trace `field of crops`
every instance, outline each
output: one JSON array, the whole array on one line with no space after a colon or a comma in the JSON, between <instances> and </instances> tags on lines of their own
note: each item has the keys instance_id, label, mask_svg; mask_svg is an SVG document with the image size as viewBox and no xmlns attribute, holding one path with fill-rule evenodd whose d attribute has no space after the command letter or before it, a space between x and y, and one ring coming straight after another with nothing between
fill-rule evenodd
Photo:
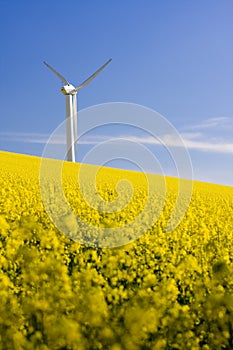
<instances>
[{"instance_id":1,"label":"field of crops","mask_svg":"<svg viewBox=\"0 0 233 350\"><path fill-rule=\"evenodd\" d=\"M157 220L148 232L129 244L113 248L99 248L98 237L90 235L75 223L76 241L72 240L57 229L45 211L41 197L39 182L40 158L0 152L0 346L0 350L43 349L77 350L96 349L117 350L204 349L233 349L233 188L195 182L191 202L183 220L175 230L166 234L166 224L176 199L178 183L176 179L166 178L167 193L165 205ZM124 224L138 216L145 204L147 193L144 177L139 173L102 168L98 174L96 188L107 204L117 198L116 183L121 178L127 178L135 190L130 204L118 212L106 215L104 205L93 209L84 201L76 185L77 164L64 164L64 194L74 210L86 223L100 227L123 228ZM89 176L95 167L86 166L86 186L88 187ZM55 206L56 215L64 218L63 207ZM68 228L73 225L68 216L65 221ZM163 201L159 191L156 205ZM53 191L56 199L56 188L48 187L48 191ZM153 176L154 181L160 183L160 176ZM112 237L106 237L106 246Z\"/></svg>"}]
</instances>

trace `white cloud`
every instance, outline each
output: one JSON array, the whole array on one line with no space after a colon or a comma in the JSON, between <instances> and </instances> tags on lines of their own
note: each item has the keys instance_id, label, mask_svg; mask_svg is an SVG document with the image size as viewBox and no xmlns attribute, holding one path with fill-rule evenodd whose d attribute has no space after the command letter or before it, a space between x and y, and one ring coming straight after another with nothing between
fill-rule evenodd
<instances>
[{"instance_id":1,"label":"white cloud","mask_svg":"<svg viewBox=\"0 0 233 350\"><path fill-rule=\"evenodd\" d=\"M197 124L186 126L182 129L190 130L203 129L210 129L218 127L218 128L233 127L233 118L225 117L213 117L215 118L211 118L203 120L203 122Z\"/></svg>"},{"instance_id":2,"label":"white cloud","mask_svg":"<svg viewBox=\"0 0 233 350\"><path fill-rule=\"evenodd\" d=\"M204 152L213 152L218 153L233 154L233 143L227 141L223 136L215 137L206 134L207 129L224 125L229 127L233 126L233 119L226 117L217 117L208 119L199 124L186 127L184 132L180 134L183 140L183 144L187 149L196 150ZM183 145L172 135L166 135L160 136L161 141L150 135L146 136L120 135L114 137L111 135L84 135L78 140L79 144L86 145L94 145L103 142L124 139L130 141L149 145L151 146L164 144L171 147L180 147ZM50 134L34 133L0 132L0 137L1 139L13 142L19 142L39 144L45 144L49 141ZM52 142L54 144L61 145L66 143L65 135L57 135ZM195 131L188 131L193 130Z\"/></svg>"},{"instance_id":3,"label":"white cloud","mask_svg":"<svg viewBox=\"0 0 233 350\"><path fill-rule=\"evenodd\" d=\"M233 143L227 143L220 139L218 140L214 139L214 138L207 140L203 137L205 136L200 133L182 133L181 136L184 146L189 149L210 152L222 153L233 154ZM143 137L126 135L122 135L114 138L110 135L103 135L101 136L87 136L82 142L82 138L80 141L81 144L96 144L99 142L104 142L124 139L129 141L134 142L145 144L153 146L154 145L164 145L172 147L181 147L182 143L176 138L172 135L166 135L162 136L160 141L152 136L145 136Z\"/></svg>"},{"instance_id":4,"label":"white cloud","mask_svg":"<svg viewBox=\"0 0 233 350\"><path fill-rule=\"evenodd\" d=\"M50 136L49 134L35 133L7 132L0 132L0 138L3 140L13 142L29 143L40 144L46 144L48 141ZM54 145L55 144L65 144L65 137L62 135L57 135L53 140Z\"/></svg>"},{"instance_id":5,"label":"white cloud","mask_svg":"<svg viewBox=\"0 0 233 350\"><path fill-rule=\"evenodd\" d=\"M184 142L187 148L190 149L202 151L206 151L218 153L222 153L233 154L233 143L217 142L215 144L214 140L210 141L196 140L192 140L184 139Z\"/></svg>"},{"instance_id":6,"label":"white cloud","mask_svg":"<svg viewBox=\"0 0 233 350\"><path fill-rule=\"evenodd\" d=\"M218 142L214 142L214 140L208 140L210 141L196 139L188 137L184 133L184 135L181 134L182 139L185 147L188 149L203 151L208 152L222 153L233 154L233 143L227 143L219 141ZM154 137L148 137L142 138L128 137L128 139L135 142L139 142L144 144L155 145L159 145L161 144L158 140L153 138ZM179 141L173 137L169 135L165 135L162 139L162 141L166 146L175 147L180 147L181 145Z\"/></svg>"}]
</instances>

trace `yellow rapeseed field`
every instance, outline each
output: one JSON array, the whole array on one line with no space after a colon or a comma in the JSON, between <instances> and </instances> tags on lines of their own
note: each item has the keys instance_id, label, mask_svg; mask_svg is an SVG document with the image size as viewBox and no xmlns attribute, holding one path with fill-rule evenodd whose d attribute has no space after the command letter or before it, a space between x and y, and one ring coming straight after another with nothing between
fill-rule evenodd
<instances>
[{"instance_id":1,"label":"yellow rapeseed field","mask_svg":"<svg viewBox=\"0 0 233 350\"><path fill-rule=\"evenodd\" d=\"M40 158L4 152L0 152L0 336L0 350L24 350L44 349L70 350L103 349L109 350L212 349L233 349L233 187L194 182L191 202L181 223L171 232L166 232L166 226L175 203L179 186L177 179L153 175L147 176L139 173L106 168L100 168L95 181L95 193L91 187L96 167L89 165L82 165L84 177L81 187L77 185L77 174L81 165L64 162L62 177L65 198L81 221L74 220L64 208L57 193L57 187L49 182L45 190L49 195L45 204L42 200L41 191ZM121 230L123 245L118 247L117 237L113 235L99 237L92 228ZM148 196L147 179L157 184L156 194L150 203L149 211L143 212ZM67 236L57 228L43 206L48 205L51 211L66 227ZM157 218L143 235L141 222L151 219L154 205L158 209ZM140 230L124 231L124 226L138 218L143 213L139 223ZM128 187L117 185L120 179L128 180ZM102 248L100 242L107 247L112 244L114 248ZM112 212L106 211L110 204Z\"/></svg>"}]
</instances>

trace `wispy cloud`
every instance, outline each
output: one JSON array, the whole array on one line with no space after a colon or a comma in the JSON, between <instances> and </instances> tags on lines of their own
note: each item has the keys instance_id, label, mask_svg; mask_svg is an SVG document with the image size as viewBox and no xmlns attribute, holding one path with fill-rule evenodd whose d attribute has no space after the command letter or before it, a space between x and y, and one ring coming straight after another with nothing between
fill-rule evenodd
<instances>
[{"instance_id":1,"label":"wispy cloud","mask_svg":"<svg viewBox=\"0 0 233 350\"><path fill-rule=\"evenodd\" d=\"M225 117L221 116L223 117L218 117L206 119L204 120L200 123L195 124L183 127L182 129L189 130L197 130L206 129L210 129L218 127L222 128L229 127L233 128L233 118Z\"/></svg>"},{"instance_id":2,"label":"wispy cloud","mask_svg":"<svg viewBox=\"0 0 233 350\"><path fill-rule=\"evenodd\" d=\"M216 117L207 119L202 121L201 123L189 125L182 128L183 132L181 134L184 140L186 147L190 149L194 149L202 151L206 151L220 153L224 153L233 154L233 140L232 136L233 124L233 118L227 117Z\"/></svg>"},{"instance_id":3,"label":"wispy cloud","mask_svg":"<svg viewBox=\"0 0 233 350\"><path fill-rule=\"evenodd\" d=\"M82 143L91 144L95 144L99 142L111 141L120 140L125 140L138 143L145 144L152 146L160 146L165 145L169 147L181 147L182 145L178 140L171 135L165 135L159 140L151 136L143 137L132 136L126 135L122 135L118 137L113 138L109 135L104 135L106 136L99 137L97 141L94 137L88 138ZM200 139L195 139L194 135L181 134L183 145L188 149L196 150L206 152L213 152L218 153L233 154L233 143L226 143L221 140L217 142L213 140L208 141Z\"/></svg>"},{"instance_id":4,"label":"wispy cloud","mask_svg":"<svg viewBox=\"0 0 233 350\"><path fill-rule=\"evenodd\" d=\"M16 142L25 143L42 144L46 144L51 136L49 134L37 133L31 133L11 132L0 132L0 138L5 141ZM64 135L55 135L57 136L53 138L53 144L65 144L65 139Z\"/></svg>"},{"instance_id":5,"label":"wispy cloud","mask_svg":"<svg viewBox=\"0 0 233 350\"><path fill-rule=\"evenodd\" d=\"M211 118L203 121L203 123L188 126L183 129L184 131L180 134L183 140L183 144L187 149L205 152L213 152L218 153L233 154L233 142L228 142L223 134L215 136L208 134L208 129L212 128L217 128L221 125L228 126L228 128L233 127L233 119L226 117L218 117L216 118ZM166 135L160 136L160 140L149 135L143 136L124 134L118 135L113 137L112 135L88 135L88 134L81 137L78 142L83 145L94 145L102 142L106 142L118 140L127 140L133 142L145 144L151 146L165 145L169 147L181 147L181 143L172 135ZM34 133L0 132L0 138L7 141L40 144L46 144L50 138L50 134ZM52 140L52 144L62 145L66 143L65 135L56 135Z\"/></svg>"},{"instance_id":6,"label":"wispy cloud","mask_svg":"<svg viewBox=\"0 0 233 350\"><path fill-rule=\"evenodd\" d=\"M233 154L233 143L227 143L222 140L216 141L214 139L207 141L205 139L201 140L195 140L187 139L183 138L185 145L188 149L190 149L208 152L222 153L229 154Z\"/></svg>"}]
</instances>

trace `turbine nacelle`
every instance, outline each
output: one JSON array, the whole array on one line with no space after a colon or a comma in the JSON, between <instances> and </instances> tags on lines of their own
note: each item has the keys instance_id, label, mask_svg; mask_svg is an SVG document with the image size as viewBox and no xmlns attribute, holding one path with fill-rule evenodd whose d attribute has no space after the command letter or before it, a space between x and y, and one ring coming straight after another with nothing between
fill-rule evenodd
<instances>
[{"instance_id":1,"label":"turbine nacelle","mask_svg":"<svg viewBox=\"0 0 233 350\"><path fill-rule=\"evenodd\" d=\"M61 89L62 94L67 95L74 95L78 92L75 91L75 87L73 85L69 84L68 85L62 86Z\"/></svg>"}]
</instances>

